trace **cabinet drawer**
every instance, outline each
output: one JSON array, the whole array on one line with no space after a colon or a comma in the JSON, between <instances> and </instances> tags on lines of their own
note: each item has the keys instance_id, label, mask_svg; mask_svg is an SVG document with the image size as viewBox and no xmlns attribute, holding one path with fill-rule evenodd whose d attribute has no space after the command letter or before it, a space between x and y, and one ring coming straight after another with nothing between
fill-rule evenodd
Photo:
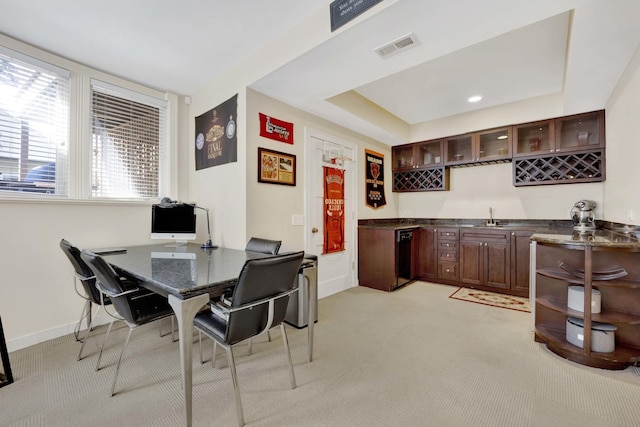
<instances>
[{"instance_id":1,"label":"cabinet drawer","mask_svg":"<svg viewBox=\"0 0 640 427\"><path fill-rule=\"evenodd\" d=\"M453 249L454 250L442 250L438 251L438 257L440 261L457 262L457 250Z\"/></svg>"},{"instance_id":2,"label":"cabinet drawer","mask_svg":"<svg viewBox=\"0 0 640 427\"><path fill-rule=\"evenodd\" d=\"M456 229L438 229L438 239L441 240L457 240L458 238L458 230Z\"/></svg>"},{"instance_id":3,"label":"cabinet drawer","mask_svg":"<svg viewBox=\"0 0 640 427\"><path fill-rule=\"evenodd\" d=\"M451 250L456 250L458 246L457 241L449 240L443 240L438 242L438 250L450 251Z\"/></svg>"},{"instance_id":4,"label":"cabinet drawer","mask_svg":"<svg viewBox=\"0 0 640 427\"><path fill-rule=\"evenodd\" d=\"M503 243L510 244L510 234L508 231L494 230L462 230L460 238L462 242L492 242Z\"/></svg>"},{"instance_id":5,"label":"cabinet drawer","mask_svg":"<svg viewBox=\"0 0 640 427\"><path fill-rule=\"evenodd\" d=\"M457 264L449 262L439 262L438 267L438 278L448 280L457 281L458 279Z\"/></svg>"}]
</instances>

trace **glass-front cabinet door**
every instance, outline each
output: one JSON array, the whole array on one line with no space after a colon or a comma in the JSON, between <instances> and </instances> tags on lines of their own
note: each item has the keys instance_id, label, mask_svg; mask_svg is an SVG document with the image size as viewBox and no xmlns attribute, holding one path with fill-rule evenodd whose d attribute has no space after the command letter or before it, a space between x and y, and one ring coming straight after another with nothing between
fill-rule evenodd
<instances>
[{"instance_id":1,"label":"glass-front cabinet door","mask_svg":"<svg viewBox=\"0 0 640 427\"><path fill-rule=\"evenodd\" d=\"M416 161L416 167L428 167L442 165L443 161L442 150L442 138L437 140L427 141L416 143L414 144L415 148L414 154Z\"/></svg>"},{"instance_id":2,"label":"glass-front cabinet door","mask_svg":"<svg viewBox=\"0 0 640 427\"><path fill-rule=\"evenodd\" d=\"M445 164L451 165L454 164L460 164L474 162L473 141L473 134L465 134L444 139L445 160Z\"/></svg>"},{"instance_id":3,"label":"glass-front cabinet door","mask_svg":"<svg viewBox=\"0 0 640 427\"><path fill-rule=\"evenodd\" d=\"M555 148L554 141L554 124L552 120L535 122L514 126L513 145L513 157L520 157L547 153L554 152Z\"/></svg>"},{"instance_id":4,"label":"glass-front cabinet door","mask_svg":"<svg viewBox=\"0 0 640 427\"><path fill-rule=\"evenodd\" d=\"M487 162L510 158L511 154L511 127L504 127L457 136L444 139L446 158L446 164L451 165L481 162Z\"/></svg>"},{"instance_id":5,"label":"glass-front cabinet door","mask_svg":"<svg viewBox=\"0 0 640 427\"><path fill-rule=\"evenodd\" d=\"M392 152L393 170L405 170L419 168L425 168L435 166L442 165L443 161L442 146L442 139L439 139L402 145L393 147Z\"/></svg>"},{"instance_id":6,"label":"glass-front cabinet door","mask_svg":"<svg viewBox=\"0 0 640 427\"><path fill-rule=\"evenodd\" d=\"M538 154L546 154L603 148L605 144L604 127L604 110L592 112L518 125L514 126L513 157L519 157L534 156Z\"/></svg>"},{"instance_id":7,"label":"glass-front cabinet door","mask_svg":"<svg viewBox=\"0 0 640 427\"><path fill-rule=\"evenodd\" d=\"M479 132L477 134L477 150L475 155L476 161L489 161L502 159L511 157L511 127L506 127L504 128L495 129Z\"/></svg>"},{"instance_id":8,"label":"glass-front cabinet door","mask_svg":"<svg viewBox=\"0 0 640 427\"><path fill-rule=\"evenodd\" d=\"M555 133L555 152L572 151L604 147L604 110L603 110L554 119Z\"/></svg>"},{"instance_id":9,"label":"glass-front cabinet door","mask_svg":"<svg viewBox=\"0 0 640 427\"><path fill-rule=\"evenodd\" d=\"M394 146L392 150L393 170L401 170L410 169L415 166L414 157L414 148L413 144L404 144L406 145Z\"/></svg>"}]
</instances>

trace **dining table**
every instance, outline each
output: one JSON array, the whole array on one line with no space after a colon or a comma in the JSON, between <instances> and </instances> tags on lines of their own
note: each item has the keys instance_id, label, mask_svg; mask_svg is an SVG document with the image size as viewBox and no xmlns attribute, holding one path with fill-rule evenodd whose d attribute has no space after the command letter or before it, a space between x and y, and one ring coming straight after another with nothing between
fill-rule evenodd
<instances>
[{"instance_id":1,"label":"dining table","mask_svg":"<svg viewBox=\"0 0 640 427\"><path fill-rule=\"evenodd\" d=\"M167 297L177 319L185 410L186 427L192 426L192 352L193 322L195 315L207 305L212 297L222 295L226 289L233 287L246 261L252 259L269 257L274 255L222 247L204 248L197 244L189 243L180 245L155 244L118 248L100 253L110 265L120 274L136 281L140 286ZM313 331L317 310L317 287L316 280L308 280L309 285L308 298L308 363L313 360ZM313 262L312 258L303 260L303 265Z\"/></svg>"}]
</instances>

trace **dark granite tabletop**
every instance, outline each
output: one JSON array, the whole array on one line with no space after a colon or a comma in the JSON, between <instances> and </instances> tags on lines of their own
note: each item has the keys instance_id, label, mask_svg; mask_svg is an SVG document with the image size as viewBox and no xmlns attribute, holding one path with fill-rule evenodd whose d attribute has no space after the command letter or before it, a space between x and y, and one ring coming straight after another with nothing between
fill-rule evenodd
<instances>
[{"instance_id":1,"label":"dark granite tabletop","mask_svg":"<svg viewBox=\"0 0 640 427\"><path fill-rule=\"evenodd\" d=\"M140 280L142 285L164 295L172 294L181 299L204 293L214 295L219 294L237 279L246 259L261 258L268 256L264 254L224 248L202 249L196 244L189 244L179 247L168 247L162 244L126 247L126 253L104 255L105 259L117 270L124 275Z\"/></svg>"}]
</instances>

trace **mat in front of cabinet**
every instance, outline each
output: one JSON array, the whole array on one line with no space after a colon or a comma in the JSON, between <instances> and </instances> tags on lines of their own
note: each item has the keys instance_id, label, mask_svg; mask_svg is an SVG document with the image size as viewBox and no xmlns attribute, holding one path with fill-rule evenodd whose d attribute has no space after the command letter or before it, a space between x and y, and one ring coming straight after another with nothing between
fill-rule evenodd
<instances>
[{"instance_id":1,"label":"mat in front of cabinet","mask_svg":"<svg viewBox=\"0 0 640 427\"><path fill-rule=\"evenodd\" d=\"M531 311L528 298L506 295L480 290L465 288L459 288L449 296L449 298L502 308L503 308L530 313Z\"/></svg>"}]
</instances>

